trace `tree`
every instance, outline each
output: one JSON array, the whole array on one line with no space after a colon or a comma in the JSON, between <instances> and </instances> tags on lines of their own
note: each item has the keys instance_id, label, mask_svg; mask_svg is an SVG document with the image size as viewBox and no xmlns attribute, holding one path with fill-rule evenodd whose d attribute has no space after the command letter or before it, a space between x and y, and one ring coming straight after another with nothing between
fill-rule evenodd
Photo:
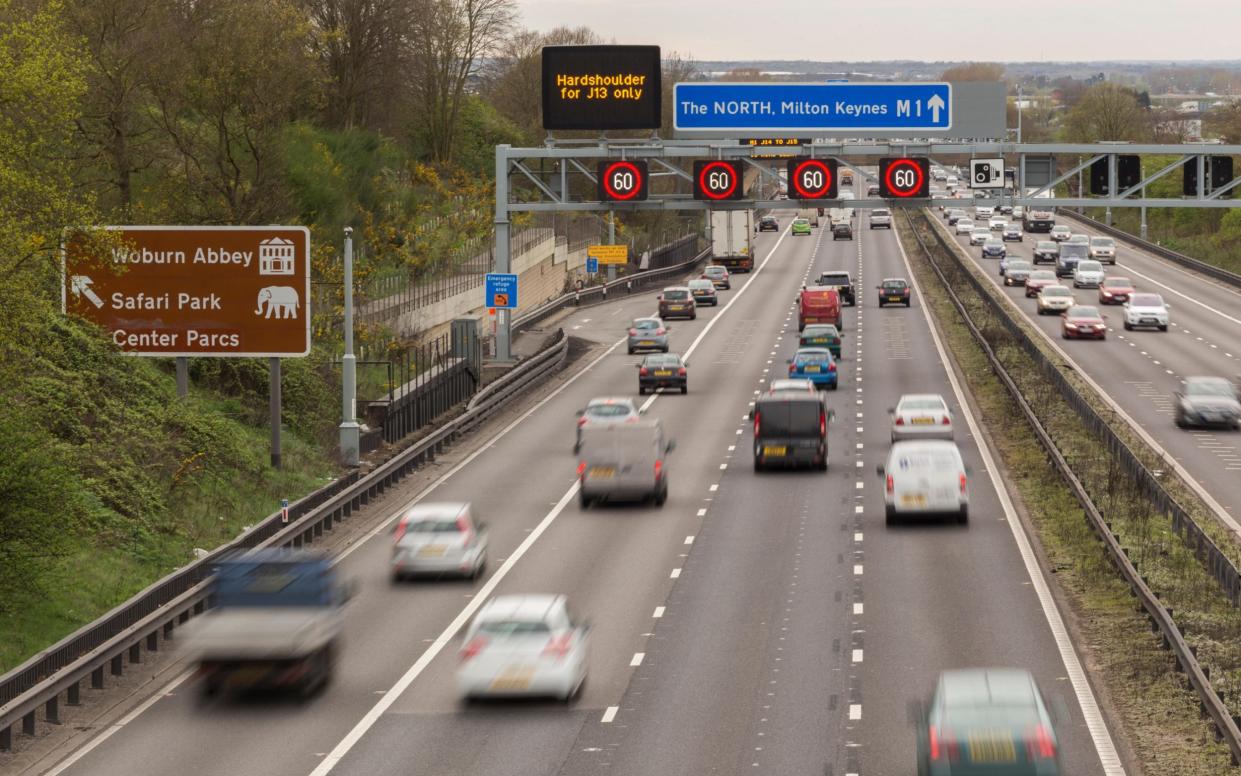
<instances>
[{"instance_id":1,"label":"tree","mask_svg":"<svg viewBox=\"0 0 1241 776\"><path fill-rule=\"evenodd\" d=\"M599 36L587 27L570 28L561 27L544 34L528 30L518 30L507 36L500 42L487 68L481 73L484 83L482 93L499 113L514 123L533 142L542 137L541 52L543 47L551 45L584 45L601 43Z\"/></svg>"},{"instance_id":2,"label":"tree","mask_svg":"<svg viewBox=\"0 0 1241 776\"><path fill-rule=\"evenodd\" d=\"M1205 114L1203 118L1203 136L1221 139L1230 144L1241 143L1241 101L1234 100Z\"/></svg>"},{"instance_id":3,"label":"tree","mask_svg":"<svg viewBox=\"0 0 1241 776\"><path fill-rule=\"evenodd\" d=\"M1149 136L1151 127L1148 114L1140 107L1136 94L1131 90L1104 81L1090 87L1068 114L1066 121L1066 139L1070 142L1088 143L1117 140L1140 141Z\"/></svg>"},{"instance_id":4,"label":"tree","mask_svg":"<svg viewBox=\"0 0 1241 776\"><path fill-rule=\"evenodd\" d=\"M193 221L233 223L270 223L281 211L280 138L288 122L316 108L322 87L321 71L307 43L311 32L303 12L285 0L165 0L167 38L151 86L160 127L175 152L171 163L163 170L172 210L169 216Z\"/></svg>"},{"instance_id":5,"label":"tree","mask_svg":"<svg viewBox=\"0 0 1241 776\"><path fill-rule=\"evenodd\" d=\"M698 73L697 65L690 56L673 51L663 57L661 78L662 86L662 124L661 131L664 137L671 137L673 129L674 112L673 93L674 85L678 82L694 80Z\"/></svg>"},{"instance_id":6,"label":"tree","mask_svg":"<svg viewBox=\"0 0 1241 776\"><path fill-rule=\"evenodd\" d=\"M445 163L452 161L458 121L467 83L477 72L482 59L495 51L496 47L510 29L516 16L515 0L417 0L406 52L409 59L415 121L427 144L430 157L436 162Z\"/></svg>"},{"instance_id":7,"label":"tree","mask_svg":"<svg viewBox=\"0 0 1241 776\"><path fill-rule=\"evenodd\" d=\"M1005 69L1002 64L994 63L969 63L948 68L941 75L940 80L945 81L1003 81Z\"/></svg>"}]
</instances>

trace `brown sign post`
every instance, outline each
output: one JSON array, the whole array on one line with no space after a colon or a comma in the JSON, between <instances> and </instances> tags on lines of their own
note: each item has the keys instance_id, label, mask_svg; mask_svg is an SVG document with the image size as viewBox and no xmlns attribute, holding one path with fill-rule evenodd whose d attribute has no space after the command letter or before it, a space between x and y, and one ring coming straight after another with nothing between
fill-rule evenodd
<instances>
[{"instance_id":1,"label":"brown sign post","mask_svg":"<svg viewBox=\"0 0 1241 776\"><path fill-rule=\"evenodd\" d=\"M311 338L309 229L302 227L278 226L119 226L106 228L119 233L120 243L108 246L105 256L89 255L79 234L67 233L64 246L62 310L88 318L105 329L110 339L125 352L141 356L252 357L297 357L309 354Z\"/></svg>"}]
</instances>

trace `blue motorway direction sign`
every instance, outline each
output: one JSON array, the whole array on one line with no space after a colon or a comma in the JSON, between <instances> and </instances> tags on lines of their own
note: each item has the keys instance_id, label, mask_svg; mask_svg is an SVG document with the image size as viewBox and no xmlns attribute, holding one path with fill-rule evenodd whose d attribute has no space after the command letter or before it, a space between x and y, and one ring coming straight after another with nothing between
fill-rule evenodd
<instances>
[{"instance_id":1,"label":"blue motorway direction sign","mask_svg":"<svg viewBox=\"0 0 1241 776\"><path fill-rule=\"evenodd\" d=\"M515 309L518 305L518 275L506 273L487 273L485 279L486 304L487 308Z\"/></svg>"},{"instance_id":2,"label":"blue motorway direction sign","mask_svg":"<svg viewBox=\"0 0 1241 776\"><path fill-rule=\"evenodd\" d=\"M676 83L674 90L674 129L688 131L796 131L903 130L908 129L945 130L952 127L952 85L944 83L700 83Z\"/></svg>"},{"instance_id":3,"label":"blue motorway direction sign","mask_svg":"<svg viewBox=\"0 0 1241 776\"><path fill-rule=\"evenodd\" d=\"M593 257L588 257L586 261L586 272L589 274L594 274L598 273L599 267L599 262L597 258Z\"/></svg>"}]
</instances>

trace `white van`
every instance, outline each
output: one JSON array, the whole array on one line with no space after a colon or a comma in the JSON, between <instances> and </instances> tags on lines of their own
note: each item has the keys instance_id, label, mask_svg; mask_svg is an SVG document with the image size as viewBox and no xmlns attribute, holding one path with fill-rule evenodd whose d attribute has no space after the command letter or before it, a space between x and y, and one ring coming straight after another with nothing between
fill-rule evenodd
<instances>
[{"instance_id":1,"label":"white van","mask_svg":"<svg viewBox=\"0 0 1241 776\"><path fill-rule=\"evenodd\" d=\"M667 456L675 447L675 441L666 437L660 420L645 420L629 423L585 427L583 431L577 472L580 484L579 498L582 509L588 509L594 502L616 500L652 500L659 507L665 503L668 493L668 475Z\"/></svg>"},{"instance_id":2,"label":"white van","mask_svg":"<svg viewBox=\"0 0 1241 776\"><path fill-rule=\"evenodd\" d=\"M950 191L954 191L958 188L959 182L958 178L956 176L948 175L946 182L946 186Z\"/></svg>"},{"instance_id":3,"label":"white van","mask_svg":"<svg viewBox=\"0 0 1241 776\"><path fill-rule=\"evenodd\" d=\"M949 440L913 440L893 442L885 464L879 467L879 475L885 479L885 506L886 524L891 525L900 517L906 515L930 515L953 514L959 524L968 522L968 502L967 471L957 445Z\"/></svg>"}]
</instances>

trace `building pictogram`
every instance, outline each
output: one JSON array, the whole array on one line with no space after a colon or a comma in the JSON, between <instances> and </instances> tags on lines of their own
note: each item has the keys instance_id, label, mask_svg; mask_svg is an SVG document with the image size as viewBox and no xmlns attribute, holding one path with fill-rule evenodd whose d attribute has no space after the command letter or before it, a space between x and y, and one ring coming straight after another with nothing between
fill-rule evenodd
<instances>
[{"instance_id":1,"label":"building pictogram","mask_svg":"<svg viewBox=\"0 0 1241 776\"><path fill-rule=\"evenodd\" d=\"M279 237L273 237L260 242L259 253L259 275L295 275L295 247L293 242Z\"/></svg>"}]
</instances>

